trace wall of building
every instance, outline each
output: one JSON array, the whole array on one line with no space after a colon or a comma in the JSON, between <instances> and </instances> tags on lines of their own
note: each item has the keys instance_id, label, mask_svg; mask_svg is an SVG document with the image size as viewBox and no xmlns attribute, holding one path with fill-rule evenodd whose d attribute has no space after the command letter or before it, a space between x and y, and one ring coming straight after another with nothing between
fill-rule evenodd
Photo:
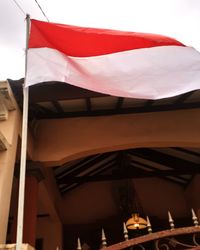
<instances>
[{"instance_id":1,"label":"wall of building","mask_svg":"<svg viewBox=\"0 0 200 250\"><path fill-rule=\"evenodd\" d=\"M175 184L175 183L158 178L147 178L143 179L135 179L134 182L136 188L142 205L143 205L145 213L150 216L156 216L159 218L167 220L168 217L167 212L170 211L175 218L183 218L188 216L190 212L190 208L187 204L185 197L185 189L179 185Z\"/></svg>"},{"instance_id":2,"label":"wall of building","mask_svg":"<svg viewBox=\"0 0 200 250\"><path fill-rule=\"evenodd\" d=\"M107 181L103 182L97 182L84 184L68 193L63 198L61 206L63 211L65 211L63 221L64 224L84 224L91 223L115 216L120 215L120 201L116 202L118 197L116 197L119 193L118 185L116 181L110 182ZM185 198L185 190L180 186L172 182L157 178L147 178L143 179L134 179L133 182L143 210L145 214L151 217L155 216L160 219L167 219L167 213L169 209L175 218L185 218L190 212L190 208L187 206Z\"/></svg>"},{"instance_id":3,"label":"wall of building","mask_svg":"<svg viewBox=\"0 0 200 250\"><path fill-rule=\"evenodd\" d=\"M8 144L8 149L0 152L0 215L1 213L0 220L0 243L3 244L6 242L6 237L8 220L11 196L12 186L14 171L16 155L18 139L20 129L21 125L21 116L16 104L15 102L16 107L12 109L14 110L8 112L8 117L4 120L0 121L0 132L4 137ZM4 102L3 101L1 96L0 102Z\"/></svg>"},{"instance_id":4,"label":"wall of building","mask_svg":"<svg viewBox=\"0 0 200 250\"><path fill-rule=\"evenodd\" d=\"M81 185L77 188L68 193L64 196L61 204L59 205L64 212L63 217L63 224L82 224L93 223L97 221L118 214L118 210L112 196L112 182L104 181L106 182L100 182L88 183Z\"/></svg>"},{"instance_id":5,"label":"wall of building","mask_svg":"<svg viewBox=\"0 0 200 250\"><path fill-rule=\"evenodd\" d=\"M200 199L198 193L199 195L200 189L200 174L196 174L191 181L187 187L185 191L185 196L187 203L189 207L195 209L198 213L198 217L200 220Z\"/></svg>"},{"instance_id":6,"label":"wall of building","mask_svg":"<svg viewBox=\"0 0 200 250\"><path fill-rule=\"evenodd\" d=\"M38 121L37 131L35 135L34 160L43 162L47 166L52 166L59 165L67 161L89 155L104 152L129 148L144 147L168 147L172 146L185 147L200 147L200 120L199 109L194 109L192 110L188 110L142 114L121 115L98 117L88 117L52 120L42 120Z\"/></svg>"}]
</instances>

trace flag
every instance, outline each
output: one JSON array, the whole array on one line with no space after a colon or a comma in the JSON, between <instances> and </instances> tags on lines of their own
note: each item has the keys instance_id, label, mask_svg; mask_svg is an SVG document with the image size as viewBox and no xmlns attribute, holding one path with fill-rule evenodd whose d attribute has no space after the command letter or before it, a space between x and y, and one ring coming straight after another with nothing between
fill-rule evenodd
<instances>
[{"instance_id":1,"label":"flag","mask_svg":"<svg viewBox=\"0 0 200 250\"><path fill-rule=\"evenodd\" d=\"M88 28L31 20L31 27L27 60L27 70L25 86L29 86L40 83L52 81L63 82L76 86L109 95L134 98L151 99L157 99L170 97L198 89L200 88L200 53L193 48L189 47L174 39L160 35L102 29Z\"/></svg>"}]
</instances>

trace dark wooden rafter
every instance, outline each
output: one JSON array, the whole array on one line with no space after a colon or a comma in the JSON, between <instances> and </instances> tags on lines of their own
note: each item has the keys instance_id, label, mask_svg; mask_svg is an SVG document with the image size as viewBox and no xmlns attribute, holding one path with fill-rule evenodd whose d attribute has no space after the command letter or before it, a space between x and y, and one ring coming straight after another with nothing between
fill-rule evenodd
<instances>
[{"instance_id":1,"label":"dark wooden rafter","mask_svg":"<svg viewBox=\"0 0 200 250\"><path fill-rule=\"evenodd\" d=\"M67 181L65 183L64 179L63 181L58 180L57 182L61 193L63 194L76 188L85 183L85 181L79 176L74 182L73 178L75 177L70 177L70 178L66 176ZM108 162L106 166L102 167L99 169L94 170L88 173L89 177L92 174L100 174L108 169L112 168L116 165L114 163L110 161L110 163Z\"/></svg>"},{"instance_id":2,"label":"dark wooden rafter","mask_svg":"<svg viewBox=\"0 0 200 250\"><path fill-rule=\"evenodd\" d=\"M44 114L49 116L53 116L55 112L43 106L36 103L35 103L31 105L30 104L29 111L29 120L31 120L38 116L38 114Z\"/></svg>"},{"instance_id":3,"label":"dark wooden rafter","mask_svg":"<svg viewBox=\"0 0 200 250\"><path fill-rule=\"evenodd\" d=\"M99 174L105 173L105 171L114 169L116 165L117 164L113 161L112 163L111 161L107 163L106 166L102 167L91 174L93 174L93 176Z\"/></svg>"},{"instance_id":4,"label":"dark wooden rafter","mask_svg":"<svg viewBox=\"0 0 200 250\"><path fill-rule=\"evenodd\" d=\"M145 106L148 107L152 106L155 101L156 100L148 100L147 102L146 100Z\"/></svg>"},{"instance_id":5,"label":"dark wooden rafter","mask_svg":"<svg viewBox=\"0 0 200 250\"><path fill-rule=\"evenodd\" d=\"M82 173L84 171L88 169L89 168L90 168L101 161L106 159L110 153L105 153L107 154L101 154L93 156L90 161L87 161L84 163L78 168L74 169L74 171L67 175L70 176L75 176Z\"/></svg>"},{"instance_id":6,"label":"dark wooden rafter","mask_svg":"<svg viewBox=\"0 0 200 250\"><path fill-rule=\"evenodd\" d=\"M62 184L66 184L66 185L60 188L61 193L63 194L67 192L71 191L79 186L85 182L82 180L78 180L74 182L73 181L71 182L71 181L66 183L62 183ZM112 159L111 161L107 162L106 165L107 166L101 167L101 168L97 170L97 169L95 170L90 172L89 174L102 174L100 173L107 171L105 170L111 169L115 167L115 164ZM72 185L70 184L71 183L72 183Z\"/></svg>"},{"instance_id":7,"label":"dark wooden rafter","mask_svg":"<svg viewBox=\"0 0 200 250\"><path fill-rule=\"evenodd\" d=\"M58 101L53 101L51 102L52 104L55 108L58 113L64 113L64 111L62 107Z\"/></svg>"},{"instance_id":8,"label":"dark wooden rafter","mask_svg":"<svg viewBox=\"0 0 200 250\"><path fill-rule=\"evenodd\" d=\"M121 174L95 175L91 175L93 176L88 175L77 177L66 177L61 180L58 181L59 184L69 184L67 185L74 183L94 182L101 181L106 181L119 180L132 178L134 179L143 178L158 177L162 177L171 176L176 177L183 174L194 174L194 171L190 170L190 169L186 171L187 170L182 171L178 170L166 170L148 171L144 171L138 168L132 172L124 173L123 175ZM181 183L177 181L179 184ZM197 172L200 173L200 171Z\"/></svg>"},{"instance_id":9,"label":"dark wooden rafter","mask_svg":"<svg viewBox=\"0 0 200 250\"><path fill-rule=\"evenodd\" d=\"M146 168L150 171L154 171L159 170L157 168L150 165L144 164L146 163L141 163L141 162L134 159L135 160L131 159L130 161L130 165L133 167L134 167L138 165L142 167ZM140 157L142 161L142 159L144 158Z\"/></svg>"},{"instance_id":10,"label":"dark wooden rafter","mask_svg":"<svg viewBox=\"0 0 200 250\"><path fill-rule=\"evenodd\" d=\"M67 176L58 181L58 183L62 184L79 183L97 181L116 180L120 179L133 178L141 178L156 177L163 178L168 180L172 180L167 178L167 176L173 176L177 177L181 181L187 182L189 180L184 178L180 177L180 175L188 175L196 173L200 173L200 168L195 170L191 168L180 169L160 170L145 164L133 160L129 163L133 166L129 167L120 171L116 171L116 167L113 173L114 174L104 175L95 175L101 173L101 169L103 173L105 169L103 168L104 164L100 165L99 168L99 172L95 172L96 170L90 172L86 175L77 177L78 176ZM105 164L105 165L109 167L104 167L108 169L113 168L115 165L108 166L109 163L113 162L112 158L110 161ZM143 166L150 169L150 171L146 171L139 167L139 166ZM180 183L177 179L177 183L179 183L180 185ZM91 176L89 175L94 174Z\"/></svg>"},{"instance_id":11,"label":"dark wooden rafter","mask_svg":"<svg viewBox=\"0 0 200 250\"><path fill-rule=\"evenodd\" d=\"M81 184L85 182L92 181L98 181L99 176L101 180L104 181L108 180L106 179L104 180L103 178L101 179L101 176L104 177L105 175L102 175L100 174L102 173L109 169L111 169L116 165L113 162L113 160L111 160L104 166L102 166L98 169L91 171L86 175L80 176L66 176L63 178L57 181L58 184L67 184L69 185L74 183ZM107 175L105 176L114 176L112 175ZM97 171L95 173L95 170Z\"/></svg>"},{"instance_id":12,"label":"dark wooden rafter","mask_svg":"<svg viewBox=\"0 0 200 250\"><path fill-rule=\"evenodd\" d=\"M190 92L183 94L178 97L174 103L174 104L178 104L182 103L188 99L190 97L191 97L194 92L193 90L192 92Z\"/></svg>"},{"instance_id":13,"label":"dark wooden rafter","mask_svg":"<svg viewBox=\"0 0 200 250\"><path fill-rule=\"evenodd\" d=\"M107 171L105 170L112 169L114 166L115 168L115 159L112 159L108 160L105 164L104 162L100 164L97 165L99 166L94 169L90 171L89 170L87 174L88 176L92 175L101 174L101 173Z\"/></svg>"},{"instance_id":14,"label":"dark wooden rafter","mask_svg":"<svg viewBox=\"0 0 200 250\"><path fill-rule=\"evenodd\" d=\"M83 111L73 112L55 113L51 114L51 115L42 113L37 115L37 119L41 119L64 118L81 117L92 116L90 117L97 116L105 116L110 115L127 114L142 113L157 112L161 112L179 110L195 109L200 108L200 102L195 102L191 103L183 103L175 105L172 104L147 106L136 107L124 108L118 110L116 109L99 110Z\"/></svg>"},{"instance_id":15,"label":"dark wooden rafter","mask_svg":"<svg viewBox=\"0 0 200 250\"><path fill-rule=\"evenodd\" d=\"M35 110L40 109L38 110L44 113L48 113L51 114L55 113L50 109L48 108L43 106L36 103L34 105L33 103L33 108L37 109Z\"/></svg>"},{"instance_id":16,"label":"dark wooden rafter","mask_svg":"<svg viewBox=\"0 0 200 250\"><path fill-rule=\"evenodd\" d=\"M131 163L134 168L137 167L135 166L141 167L139 166L144 167L150 171L151 171L155 172L155 176L157 172L158 173L157 177L164 177L161 175L159 175L159 171L164 171L166 170L161 170L157 168L150 165L145 164L135 160L131 159ZM169 169L169 174L171 170L173 172L175 176L179 175L192 174L194 171L194 170L189 168L187 169L180 169L176 170L172 169ZM189 180L181 176L178 176L178 179L180 179L180 181L187 181ZM200 169L199 170L195 170L195 174L196 173L199 173ZM163 167L166 167L166 164L162 164ZM165 179L169 179L167 176ZM141 159L143 159L142 157ZM168 171L167 169L166 171Z\"/></svg>"},{"instance_id":17,"label":"dark wooden rafter","mask_svg":"<svg viewBox=\"0 0 200 250\"><path fill-rule=\"evenodd\" d=\"M88 96L86 99L85 97L87 111L90 112L91 112L92 109L91 100Z\"/></svg>"},{"instance_id":18,"label":"dark wooden rafter","mask_svg":"<svg viewBox=\"0 0 200 250\"><path fill-rule=\"evenodd\" d=\"M75 163L70 165L70 167L68 167L68 164L65 164L57 168L57 169L59 168L60 170L60 168L64 171L59 172L61 173L55 174L56 176L56 178L60 178L64 175L68 175L69 173L73 173L73 171L75 171L79 169L83 166L87 164L89 162L96 158L97 155L94 155L86 157Z\"/></svg>"},{"instance_id":19,"label":"dark wooden rafter","mask_svg":"<svg viewBox=\"0 0 200 250\"><path fill-rule=\"evenodd\" d=\"M124 98L122 97L118 97L116 105L116 110L118 110L122 109Z\"/></svg>"},{"instance_id":20,"label":"dark wooden rafter","mask_svg":"<svg viewBox=\"0 0 200 250\"><path fill-rule=\"evenodd\" d=\"M73 180L73 176L71 179L70 175L64 175L64 177L60 179L57 180L61 193L63 194L67 192L71 191L79 186L85 182L81 177L74 182ZM114 155L113 156L112 158L105 162L105 160L106 158L102 160L102 164L100 160L100 165L97 161L98 167L88 172L87 175L83 175L86 176L95 175L99 175L105 171L114 169L116 166L116 158L113 153L109 153L109 155L107 157ZM90 164L88 166L89 170L93 165L93 164L91 165L91 161ZM63 184L67 184L65 185L63 187ZM67 181L64 180L66 179ZM87 170L86 168L85 170Z\"/></svg>"},{"instance_id":21,"label":"dark wooden rafter","mask_svg":"<svg viewBox=\"0 0 200 250\"><path fill-rule=\"evenodd\" d=\"M96 155L90 158L84 159L80 162L71 165L70 169L74 169L69 174L61 173L61 177L57 178L57 182L60 188L61 193L65 193L73 189L86 182L109 181L133 178L146 178L155 177L159 178L181 185L185 186L189 182L188 178L183 177L182 175L189 175L191 176L195 174L200 173L200 167L195 163L178 158L150 149L143 148L141 149L136 149L121 151L117 152L117 154L106 161L106 157L112 156L113 153L106 153L107 155L102 154L100 155ZM168 169L161 170L154 166L153 165L154 162L159 164ZM143 158L144 159L152 162L152 164L142 163ZM104 174L107 170L111 170L112 174ZM131 158L135 156L141 158L141 161L133 158ZM99 166L95 167L96 163ZM83 173L86 171L86 174Z\"/></svg>"},{"instance_id":22,"label":"dark wooden rafter","mask_svg":"<svg viewBox=\"0 0 200 250\"><path fill-rule=\"evenodd\" d=\"M104 154L99 155L90 161L85 163L84 165L84 163L79 167L75 167L74 169L75 170L71 172L71 173L60 178L58 178L58 182L62 182L63 181L67 178L73 177L77 175L91 167L100 162L104 160L109 156L112 154L110 153L106 153ZM79 166L79 164L77 165Z\"/></svg>"},{"instance_id":23,"label":"dark wooden rafter","mask_svg":"<svg viewBox=\"0 0 200 250\"><path fill-rule=\"evenodd\" d=\"M115 159L113 158L109 159L107 159L109 160L105 162L104 158L102 162L101 159L98 163L91 166L84 170L79 174L77 175L80 177L84 176L88 176L98 174L102 171L100 170L105 171L106 169L110 169L114 166L115 162ZM86 170L87 174L84 173ZM107 156L105 159L108 158Z\"/></svg>"},{"instance_id":24,"label":"dark wooden rafter","mask_svg":"<svg viewBox=\"0 0 200 250\"><path fill-rule=\"evenodd\" d=\"M172 149L174 149L178 151L180 151L186 153L190 155L199 157L200 160L200 153L190 150L184 148L172 147Z\"/></svg>"},{"instance_id":25,"label":"dark wooden rafter","mask_svg":"<svg viewBox=\"0 0 200 250\"><path fill-rule=\"evenodd\" d=\"M131 162L130 162L135 169L135 166L140 167L140 166L149 169L149 171L150 171L156 175L153 177L157 177L168 181L175 182L176 184L180 184L180 182L185 181L183 182L188 182L188 179L186 179L180 176L180 175L191 174L195 172L193 170L188 168L187 170L168 170L160 170L156 168L146 164L131 159ZM170 176L176 176L177 180L171 179ZM168 174L166 173L170 174L165 176L164 174ZM161 175L160 173L161 171ZM165 171L167 172L164 172Z\"/></svg>"},{"instance_id":26,"label":"dark wooden rafter","mask_svg":"<svg viewBox=\"0 0 200 250\"><path fill-rule=\"evenodd\" d=\"M141 148L143 149L139 149L129 150L130 154L137 156L138 156L147 160L161 164L161 165L169 167L173 169L183 169L187 171L188 167L189 168L193 169L193 171L199 171L200 167L199 165L193 162L189 161L179 158L172 156L167 155L163 153L156 151L152 150L154 149Z\"/></svg>"},{"instance_id":27,"label":"dark wooden rafter","mask_svg":"<svg viewBox=\"0 0 200 250\"><path fill-rule=\"evenodd\" d=\"M71 191L79 186L80 186L80 184L74 183L74 184L67 186L69 185L64 186L61 188L60 189L61 194L67 194L65 193Z\"/></svg>"}]
</instances>

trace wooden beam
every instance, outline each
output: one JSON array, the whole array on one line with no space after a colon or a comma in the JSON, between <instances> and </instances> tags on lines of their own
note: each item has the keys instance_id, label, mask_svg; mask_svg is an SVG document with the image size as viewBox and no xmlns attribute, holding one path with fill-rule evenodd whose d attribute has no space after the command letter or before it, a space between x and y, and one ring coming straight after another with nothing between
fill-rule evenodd
<instances>
[{"instance_id":1,"label":"wooden beam","mask_svg":"<svg viewBox=\"0 0 200 250\"><path fill-rule=\"evenodd\" d=\"M135 155L147 160L161 164L161 165L169 167L173 169L177 169L186 170L189 168L193 169L193 171L199 171L200 167L199 164L197 164L193 162L171 156L168 155L157 151L154 151L153 149L141 148L143 149L139 149L129 150L130 154L134 156Z\"/></svg>"},{"instance_id":2,"label":"wooden beam","mask_svg":"<svg viewBox=\"0 0 200 250\"><path fill-rule=\"evenodd\" d=\"M48 108L36 103L32 104L31 104L29 108L31 111L31 112L38 113L36 112L41 112L46 114L53 115L55 112Z\"/></svg>"},{"instance_id":3,"label":"wooden beam","mask_svg":"<svg viewBox=\"0 0 200 250\"><path fill-rule=\"evenodd\" d=\"M120 110L122 108L124 99L123 97L119 97L117 100L116 106L116 110Z\"/></svg>"},{"instance_id":4,"label":"wooden beam","mask_svg":"<svg viewBox=\"0 0 200 250\"><path fill-rule=\"evenodd\" d=\"M93 160L91 159L97 156L95 155L91 156L89 156L82 159L77 162L77 161L70 163L70 166L68 166L68 163L65 164L61 166L56 166L56 169L59 170L60 168L64 171L59 171L59 173L56 173L58 171L54 170L54 174L55 174L56 178L60 178L64 175L66 175L77 169L78 169L87 162L91 160Z\"/></svg>"},{"instance_id":5,"label":"wooden beam","mask_svg":"<svg viewBox=\"0 0 200 250\"><path fill-rule=\"evenodd\" d=\"M175 150L183 152L194 156L200 157L200 153L192 151L193 150L189 150L184 148L172 147L172 149L176 149Z\"/></svg>"},{"instance_id":6,"label":"wooden beam","mask_svg":"<svg viewBox=\"0 0 200 250\"><path fill-rule=\"evenodd\" d=\"M98 172L96 172L96 169L83 176L75 176L67 175L63 178L58 180L58 184L61 185L66 184L66 186L60 187L61 193L65 193L79 186L84 183L88 182L92 182L111 181L132 178L145 178L156 177L164 179L171 182L179 184L179 185L185 185L188 180L179 175L192 175L200 173L200 168L189 168L191 167L184 168L165 170L159 170L153 167L146 164L141 163L134 160L129 161L127 167L122 169L120 168L116 169L114 163L110 166L109 164L113 162L112 158L110 161L106 163L106 166L100 165L100 168ZM113 168L113 173L105 175L101 174L106 171L105 170ZM139 167L140 165L150 169L146 171ZM170 177L175 177L181 180L179 181L170 179ZM119 160L122 158L118 155L119 159ZM121 161L117 162L120 163ZM184 184L183 181L186 183Z\"/></svg>"},{"instance_id":7,"label":"wooden beam","mask_svg":"<svg viewBox=\"0 0 200 250\"><path fill-rule=\"evenodd\" d=\"M154 171L158 171L161 170L156 167L154 167L150 165L142 163L136 160L132 160L131 158L131 162L132 166L136 167L135 166L135 163L137 167L138 165L142 167L144 167L150 170ZM181 180L185 181L189 180L181 176L177 177ZM161 164L164 165L162 166L166 168L166 165ZM189 173L191 173L191 175L194 171L193 169L193 172L188 172ZM188 171L186 168L185 173L187 173L187 170ZM181 174L181 169L180 171L180 176ZM198 170L197 171L198 173Z\"/></svg>"},{"instance_id":8,"label":"wooden beam","mask_svg":"<svg viewBox=\"0 0 200 250\"><path fill-rule=\"evenodd\" d=\"M109 160L105 162L101 162L101 164L97 164L97 167L94 169L88 170L88 173L85 175L90 175L88 176L100 174L104 172L109 169L111 170L112 169L116 166L115 163L115 159L112 158L110 159ZM83 176L85 176L84 174Z\"/></svg>"},{"instance_id":9,"label":"wooden beam","mask_svg":"<svg viewBox=\"0 0 200 250\"><path fill-rule=\"evenodd\" d=\"M70 191L71 191L81 185L82 184L78 184L77 183L67 186L65 186L61 188L60 189L61 194L65 194Z\"/></svg>"},{"instance_id":10,"label":"wooden beam","mask_svg":"<svg viewBox=\"0 0 200 250\"><path fill-rule=\"evenodd\" d=\"M89 97L87 98L85 98L87 110L89 112L91 112L92 108L91 103L91 101Z\"/></svg>"},{"instance_id":11,"label":"wooden beam","mask_svg":"<svg viewBox=\"0 0 200 250\"><path fill-rule=\"evenodd\" d=\"M64 111L59 102L57 101L52 101L52 103L58 113L64 113Z\"/></svg>"},{"instance_id":12,"label":"wooden beam","mask_svg":"<svg viewBox=\"0 0 200 250\"><path fill-rule=\"evenodd\" d=\"M155 171L155 172L159 171L163 171L164 170L159 170L155 167L153 167L149 165L145 164L135 160L131 160L130 165L131 163L134 168L136 167L134 166L144 167L150 170L151 171ZM174 171L174 173L179 180L180 178L180 181L186 181L187 183L188 179L183 178L182 176L178 176L178 173L181 175L185 174L187 173L192 175L193 173L194 175L194 171L190 169L191 170L186 170L182 171L181 169L180 172L181 173L177 172L180 170L177 170L171 170L169 171ZM162 179L177 183L177 184L181 184L180 183L177 179L177 181L173 180L167 176L163 176L159 175L161 176L158 175L157 177L162 178ZM190 171L192 172L189 172Z\"/></svg>"},{"instance_id":13,"label":"wooden beam","mask_svg":"<svg viewBox=\"0 0 200 250\"><path fill-rule=\"evenodd\" d=\"M75 176L67 176L64 178L58 181L59 184L66 184L70 185L74 183L94 182L110 181L117 180L127 179L131 178L135 179L144 178L157 177L176 176L188 174L200 173L200 169L198 172L197 170L193 171L190 169L186 170L167 170L147 171L143 171L142 169L136 168L138 169L133 168L133 171L130 171L123 174L118 174L100 175L96 175L92 176L88 175L79 177Z\"/></svg>"},{"instance_id":14,"label":"wooden beam","mask_svg":"<svg viewBox=\"0 0 200 250\"><path fill-rule=\"evenodd\" d=\"M112 161L108 162L107 161L107 165L103 167L102 167L96 171L91 174L96 175L99 174L97 175L104 173L105 171L114 169L116 166L116 164Z\"/></svg>"},{"instance_id":15,"label":"wooden beam","mask_svg":"<svg viewBox=\"0 0 200 250\"><path fill-rule=\"evenodd\" d=\"M66 183L66 186L63 187L62 185L60 188L60 192L63 194L74 189L83 184L85 183L81 181L80 181L79 182L70 184L68 182L68 186ZM106 170L114 168L116 165L114 163L110 164L112 162L108 163L107 164L107 165L95 171L90 172L89 175L92 174L100 174L106 171ZM74 184L76 185L73 185Z\"/></svg>"},{"instance_id":16,"label":"wooden beam","mask_svg":"<svg viewBox=\"0 0 200 250\"><path fill-rule=\"evenodd\" d=\"M36 119L38 115L38 114L42 114L46 115L53 116L55 112L47 108L36 103L32 103L34 104L29 105L29 120Z\"/></svg>"},{"instance_id":17,"label":"wooden beam","mask_svg":"<svg viewBox=\"0 0 200 250\"><path fill-rule=\"evenodd\" d=\"M124 108L117 110L118 109L102 110L93 110L89 112L87 111L72 112L58 113L52 114L52 115L40 113L37 115L37 119L43 119L62 118L82 117L91 116L91 117L96 116L105 116L109 115L128 114L140 113L159 112L171 111L180 110L195 109L199 109L200 107L200 102L197 102L193 103L183 103L174 105L172 104L161 105L147 106L136 107Z\"/></svg>"},{"instance_id":18,"label":"wooden beam","mask_svg":"<svg viewBox=\"0 0 200 250\"><path fill-rule=\"evenodd\" d=\"M90 168L96 164L104 160L109 156L112 154L110 152L108 153L98 155L89 161L90 162L87 161L86 160L84 164L84 158L83 160L83 164L78 163L73 166L72 167L73 171L70 171L70 172L68 175L66 170L66 173L65 171L61 174L60 175L61 177L64 173L64 176L60 178L59 179L57 175L58 182L65 179L66 178L68 178L70 176L75 176L86 170Z\"/></svg>"},{"instance_id":19,"label":"wooden beam","mask_svg":"<svg viewBox=\"0 0 200 250\"><path fill-rule=\"evenodd\" d=\"M192 92L188 92L179 96L174 103L174 104L178 104L182 103L188 99L194 92L195 91L190 91Z\"/></svg>"},{"instance_id":20,"label":"wooden beam","mask_svg":"<svg viewBox=\"0 0 200 250\"><path fill-rule=\"evenodd\" d=\"M147 102L146 100L145 106L148 107L152 106L155 101L156 100L148 100Z\"/></svg>"}]
</instances>

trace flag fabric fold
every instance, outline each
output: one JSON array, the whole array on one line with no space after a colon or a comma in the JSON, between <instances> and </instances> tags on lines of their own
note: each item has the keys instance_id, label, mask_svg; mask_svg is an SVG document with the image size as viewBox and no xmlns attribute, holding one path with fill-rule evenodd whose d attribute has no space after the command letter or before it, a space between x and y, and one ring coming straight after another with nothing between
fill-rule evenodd
<instances>
[{"instance_id":1,"label":"flag fabric fold","mask_svg":"<svg viewBox=\"0 0 200 250\"><path fill-rule=\"evenodd\" d=\"M27 72L25 85L28 86L44 82L55 81L65 82L69 84L94 91L116 96L147 99L157 99L170 97L198 89L200 89L200 53L193 48L185 46L174 39L159 35L119 31L79 27L45 22L35 20L31 20L31 29L29 41Z\"/></svg>"}]
</instances>

